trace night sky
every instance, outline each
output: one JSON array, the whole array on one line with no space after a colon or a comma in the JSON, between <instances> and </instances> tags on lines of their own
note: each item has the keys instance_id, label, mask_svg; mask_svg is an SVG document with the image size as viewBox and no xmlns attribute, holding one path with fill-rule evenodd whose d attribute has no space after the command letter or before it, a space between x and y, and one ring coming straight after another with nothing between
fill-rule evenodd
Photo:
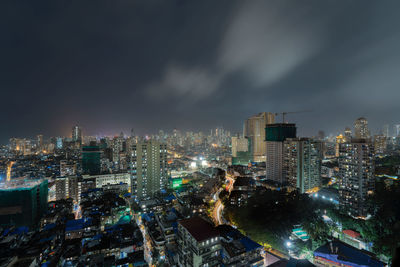
<instances>
[{"instance_id":1,"label":"night sky","mask_svg":"<svg viewBox=\"0 0 400 267\"><path fill-rule=\"evenodd\" d=\"M307 110L311 112L288 116L289 120L297 123L300 135L314 135L320 129L327 133L335 133L352 124L357 117L366 116L374 134L386 123L400 123L400 1L369 0L240 1L206 0L80 1L19 1L7 0L0 3L0 55L1 121L0 142L5 143L11 137L27 137L42 133L46 137L58 135L68 136L74 123L82 126L84 134L115 134L123 131L128 135L132 127L137 134L155 133L160 129L205 130L220 126L236 132L241 131L244 118L262 111L273 112Z\"/></svg>"}]
</instances>

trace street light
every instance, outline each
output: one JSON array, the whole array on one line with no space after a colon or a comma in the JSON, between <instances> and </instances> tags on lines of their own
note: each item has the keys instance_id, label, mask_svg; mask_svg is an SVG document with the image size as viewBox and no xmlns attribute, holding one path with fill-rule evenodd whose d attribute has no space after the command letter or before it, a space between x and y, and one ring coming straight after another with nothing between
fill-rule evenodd
<instances>
[{"instance_id":1,"label":"street light","mask_svg":"<svg viewBox=\"0 0 400 267\"><path fill-rule=\"evenodd\" d=\"M287 240L286 245L289 249L292 245L292 242L288 241Z\"/></svg>"}]
</instances>

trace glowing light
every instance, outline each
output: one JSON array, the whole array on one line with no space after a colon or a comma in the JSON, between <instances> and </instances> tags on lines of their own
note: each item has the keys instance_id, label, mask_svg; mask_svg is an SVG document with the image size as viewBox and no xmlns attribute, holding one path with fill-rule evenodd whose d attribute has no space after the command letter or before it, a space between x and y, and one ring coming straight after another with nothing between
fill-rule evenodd
<instances>
[{"instance_id":1,"label":"glowing light","mask_svg":"<svg viewBox=\"0 0 400 267\"><path fill-rule=\"evenodd\" d=\"M289 249L292 245L292 242L288 241L287 240L286 245Z\"/></svg>"},{"instance_id":2,"label":"glowing light","mask_svg":"<svg viewBox=\"0 0 400 267\"><path fill-rule=\"evenodd\" d=\"M197 166L196 162L191 162L190 165L191 168L196 168Z\"/></svg>"}]
</instances>

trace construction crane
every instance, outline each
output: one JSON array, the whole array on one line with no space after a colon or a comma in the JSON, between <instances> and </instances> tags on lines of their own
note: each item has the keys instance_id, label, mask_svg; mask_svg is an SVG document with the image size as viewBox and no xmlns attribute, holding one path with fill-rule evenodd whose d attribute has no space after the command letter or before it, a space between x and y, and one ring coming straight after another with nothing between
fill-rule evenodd
<instances>
[{"instance_id":1,"label":"construction crane","mask_svg":"<svg viewBox=\"0 0 400 267\"><path fill-rule=\"evenodd\" d=\"M281 112L273 114L276 116L278 115L282 115L282 123L285 123L285 116L288 114L295 114L300 113L311 112L311 110L303 110L303 111L287 112Z\"/></svg>"}]
</instances>

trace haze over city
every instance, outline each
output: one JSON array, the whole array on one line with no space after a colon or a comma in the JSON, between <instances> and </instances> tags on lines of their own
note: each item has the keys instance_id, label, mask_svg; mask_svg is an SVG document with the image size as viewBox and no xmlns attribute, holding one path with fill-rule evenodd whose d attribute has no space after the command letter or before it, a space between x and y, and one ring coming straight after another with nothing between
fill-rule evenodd
<instances>
[{"instance_id":1,"label":"haze over city","mask_svg":"<svg viewBox=\"0 0 400 267\"><path fill-rule=\"evenodd\" d=\"M3 1L0 5L2 32L0 46L1 59L0 86L3 100L0 106L2 130L0 134L0 143L6 143L11 136L34 136L40 132L49 135L67 135L74 124L82 125L86 134L116 134L122 131L128 133L131 128L142 134L151 134L161 129L204 130L222 126L234 132L242 132L242 124L238 122L263 110L274 112L308 110L313 112L291 115L287 120L298 123L300 132L309 135L316 134L319 129L335 135L359 116L368 117L372 131L379 132L383 123L394 124L399 113L399 52L400 38L398 12L400 4L396 1L281 1L118 1L112 4L108 1L84 2L80 1L58 2L51 1L35 2Z\"/></svg>"}]
</instances>

